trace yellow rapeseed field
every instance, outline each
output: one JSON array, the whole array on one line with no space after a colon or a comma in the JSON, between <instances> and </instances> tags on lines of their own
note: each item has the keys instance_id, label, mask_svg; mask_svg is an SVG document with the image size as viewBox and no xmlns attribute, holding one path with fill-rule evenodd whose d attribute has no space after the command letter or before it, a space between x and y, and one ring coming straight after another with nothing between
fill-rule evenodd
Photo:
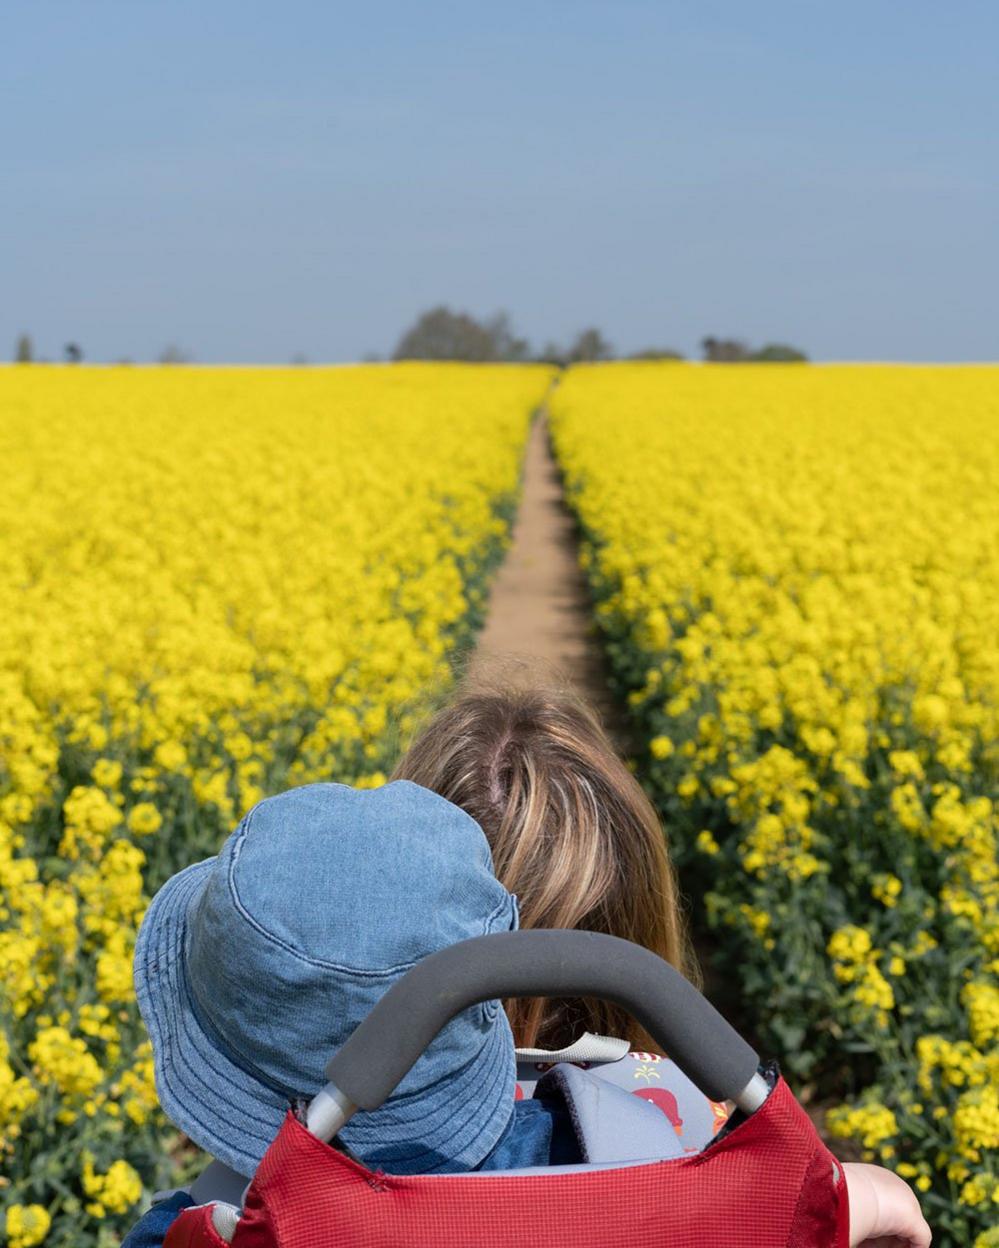
<instances>
[{"instance_id":1,"label":"yellow rapeseed field","mask_svg":"<svg viewBox=\"0 0 999 1248\"><path fill-rule=\"evenodd\" d=\"M632 365L573 369L554 396L552 414L557 449L585 535L583 554L614 669L647 745L642 775L662 809L688 884L729 954L728 971L759 1010L767 1042L790 1070L845 1098L828 1126L917 1184L941 1245L999 1245L999 880L996 809L999 756L999 368Z\"/></svg>"},{"instance_id":2,"label":"yellow rapeseed field","mask_svg":"<svg viewBox=\"0 0 999 1248\"><path fill-rule=\"evenodd\" d=\"M241 813L269 791L321 778L377 785L409 720L449 679L449 656L468 641L482 607L485 577L506 541L530 412L549 383L546 369L408 365L342 369L0 369L0 1203L11 1248L116 1243L144 1189L165 1181L170 1164L152 1082L150 1054L133 1004L131 962L134 933L152 891L170 872L213 851Z\"/></svg>"}]
</instances>

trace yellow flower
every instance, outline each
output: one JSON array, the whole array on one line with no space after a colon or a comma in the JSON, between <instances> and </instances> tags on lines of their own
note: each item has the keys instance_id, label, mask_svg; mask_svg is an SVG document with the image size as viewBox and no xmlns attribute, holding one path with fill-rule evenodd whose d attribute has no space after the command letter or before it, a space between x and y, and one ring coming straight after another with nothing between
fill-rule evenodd
<instances>
[{"instance_id":1,"label":"yellow flower","mask_svg":"<svg viewBox=\"0 0 999 1248\"><path fill-rule=\"evenodd\" d=\"M912 708L913 720L922 731L933 732L947 723L949 718L949 710L947 700L935 694L925 694L915 699Z\"/></svg>"},{"instance_id":2,"label":"yellow flower","mask_svg":"<svg viewBox=\"0 0 999 1248\"><path fill-rule=\"evenodd\" d=\"M889 761L892 771L901 778L911 778L917 780L923 780L925 775L923 767L918 755L913 750L896 750L889 753Z\"/></svg>"},{"instance_id":3,"label":"yellow flower","mask_svg":"<svg viewBox=\"0 0 999 1248\"><path fill-rule=\"evenodd\" d=\"M907 831L918 832L923 828L926 818L924 809L916 786L911 782L905 782L892 791L890 799L890 807L901 826Z\"/></svg>"},{"instance_id":4,"label":"yellow flower","mask_svg":"<svg viewBox=\"0 0 999 1248\"><path fill-rule=\"evenodd\" d=\"M895 999L893 990L880 971L873 963L868 963L858 975L854 990L855 999L862 1005L877 1011L878 1022L882 1025L886 1024L885 1013L894 1008Z\"/></svg>"},{"instance_id":5,"label":"yellow flower","mask_svg":"<svg viewBox=\"0 0 999 1248\"><path fill-rule=\"evenodd\" d=\"M959 1197L962 1203L973 1206L979 1205L989 1198L991 1185L981 1176L975 1176L963 1184Z\"/></svg>"},{"instance_id":6,"label":"yellow flower","mask_svg":"<svg viewBox=\"0 0 999 1248\"><path fill-rule=\"evenodd\" d=\"M149 802L141 802L134 805L127 816L127 825L130 831L139 836L150 835L158 830L162 825L163 820L155 805Z\"/></svg>"},{"instance_id":7,"label":"yellow flower","mask_svg":"<svg viewBox=\"0 0 999 1248\"><path fill-rule=\"evenodd\" d=\"M64 1096L84 1100L102 1081L104 1076L99 1064L90 1052L82 1039L72 1036L62 1025L42 1028L27 1050L39 1083L54 1085Z\"/></svg>"},{"instance_id":8,"label":"yellow flower","mask_svg":"<svg viewBox=\"0 0 999 1248\"><path fill-rule=\"evenodd\" d=\"M888 908L892 908L897 905L897 901L903 890L902 882L898 877L891 874L883 874L875 877L871 890L872 896Z\"/></svg>"},{"instance_id":9,"label":"yellow flower","mask_svg":"<svg viewBox=\"0 0 999 1248\"><path fill-rule=\"evenodd\" d=\"M183 769L187 761L187 753L183 745L174 739L157 745L154 754L154 761L159 768L166 772L175 772Z\"/></svg>"},{"instance_id":10,"label":"yellow flower","mask_svg":"<svg viewBox=\"0 0 999 1248\"><path fill-rule=\"evenodd\" d=\"M154 1068L150 1045L147 1041L140 1049L133 1066L124 1071L112 1093L121 1097L124 1111L130 1121L137 1125L143 1125L155 1111L158 1104L154 1080Z\"/></svg>"},{"instance_id":11,"label":"yellow flower","mask_svg":"<svg viewBox=\"0 0 999 1248\"><path fill-rule=\"evenodd\" d=\"M787 866L788 875L793 879L807 879L816 874L828 869L826 865L811 853L796 853L791 858Z\"/></svg>"},{"instance_id":12,"label":"yellow flower","mask_svg":"<svg viewBox=\"0 0 999 1248\"><path fill-rule=\"evenodd\" d=\"M758 939L763 940L770 931L772 923L771 916L765 912L744 903L739 908L747 920L754 934Z\"/></svg>"},{"instance_id":13,"label":"yellow flower","mask_svg":"<svg viewBox=\"0 0 999 1248\"><path fill-rule=\"evenodd\" d=\"M59 851L71 860L82 857L97 858L111 833L122 821L122 814L116 805L101 788L78 786L72 790L63 807L63 814L65 823L63 836Z\"/></svg>"},{"instance_id":14,"label":"yellow flower","mask_svg":"<svg viewBox=\"0 0 999 1248\"><path fill-rule=\"evenodd\" d=\"M121 781L123 768L120 761L102 758L97 760L92 770L91 774L95 784L102 788L117 789Z\"/></svg>"},{"instance_id":15,"label":"yellow flower","mask_svg":"<svg viewBox=\"0 0 999 1248\"><path fill-rule=\"evenodd\" d=\"M868 1150L874 1150L898 1134L898 1123L894 1112L882 1104L875 1102L865 1104L852 1107L844 1106L833 1108L827 1113L827 1124L830 1134L838 1138L856 1139Z\"/></svg>"},{"instance_id":16,"label":"yellow flower","mask_svg":"<svg viewBox=\"0 0 999 1248\"><path fill-rule=\"evenodd\" d=\"M826 950L832 958L846 962L861 962L871 953L872 945L870 934L864 929L850 925L837 930L829 940Z\"/></svg>"},{"instance_id":17,"label":"yellow flower","mask_svg":"<svg viewBox=\"0 0 999 1248\"><path fill-rule=\"evenodd\" d=\"M999 1148L999 1088L993 1086L971 1089L959 1097L954 1113L954 1136L958 1149L962 1155L973 1161L978 1161L983 1151Z\"/></svg>"},{"instance_id":18,"label":"yellow flower","mask_svg":"<svg viewBox=\"0 0 999 1248\"><path fill-rule=\"evenodd\" d=\"M671 756L674 752L674 742L667 736L661 735L653 738L649 744L650 751L655 759L659 760L663 760Z\"/></svg>"},{"instance_id":19,"label":"yellow flower","mask_svg":"<svg viewBox=\"0 0 999 1248\"><path fill-rule=\"evenodd\" d=\"M0 1032L0 1141L10 1128L18 1125L25 1114L34 1106L38 1099L38 1093L28 1078L17 1074L9 1063L10 1045L5 1033Z\"/></svg>"},{"instance_id":20,"label":"yellow flower","mask_svg":"<svg viewBox=\"0 0 999 1248\"><path fill-rule=\"evenodd\" d=\"M95 1171L93 1156L84 1150L81 1182L85 1193L93 1199L86 1206L88 1213L97 1218L103 1218L109 1213L123 1213L138 1201L142 1193L141 1179L133 1167L123 1160L115 1161L105 1174Z\"/></svg>"},{"instance_id":21,"label":"yellow flower","mask_svg":"<svg viewBox=\"0 0 999 1248\"><path fill-rule=\"evenodd\" d=\"M6 1237L9 1248L30 1248L43 1242L47 1235L51 1224L50 1215L43 1206L36 1204L25 1205L13 1204L6 1209Z\"/></svg>"},{"instance_id":22,"label":"yellow flower","mask_svg":"<svg viewBox=\"0 0 999 1248\"><path fill-rule=\"evenodd\" d=\"M968 1010L971 1036L973 1043L983 1050L999 1038L999 989L992 983L972 981L963 988L961 996L962 1002Z\"/></svg>"},{"instance_id":23,"label":"yellow flower","mask_svg":"<svg viewBox=\"0 0 999 1248\"><path fill-rule=\"evenodd\" d=\"M132 968L133 954L133 943L119 927L110 936L97 958L95 979L97 990L102 1000L112 1004L129 1002L132 998L133 988Z\"/></svg>"},{"instance_id":24,"label":"yellow flower","mask_svg":"<svg viewBox=\"0 0 999 1248\"><path fill-rule=\"evenodd\" d=\"M720 847L714 836L710 830L704 829L698 833L696 840L697 847L700 851L710 855L715 855L719 853Z\"/></svg>"}]
</instances>

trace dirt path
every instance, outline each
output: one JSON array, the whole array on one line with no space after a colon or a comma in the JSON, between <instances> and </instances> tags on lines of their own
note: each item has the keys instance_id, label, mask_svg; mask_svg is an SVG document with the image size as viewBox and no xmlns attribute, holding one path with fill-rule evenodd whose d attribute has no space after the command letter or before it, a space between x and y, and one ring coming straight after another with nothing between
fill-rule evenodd
<instances>
[{"instance_id":1,"label":"dirt path","mask_svg":"<svg viewBox=\"0 0 999 1248\"><path fill-rule=\"evenodd\" d=\"M470 666L473 673L501 659L520 659L572 686L596 707L612 735L621 742L623 734L620 712L609 692L606 669L592 623L592 610L584 577L579 565L575 524L564 502L558 470L550 448L547 423L542 412L533 423L526 452L522 498L513 531L512 544L492 586L486 622Z\"/></svg>"},{"instance_id":2,"label":"dirt path","mask_svg":"<svg viewBox=\"0 0 999 1248\"><path fill-rule=\"evenodd\" d=\"M605 662L593 626L592 608L585 580L579 565L575 523L565 503L557 467L551 451L544 413L535 418L526 452L522 499L514 527L512 545L493 583L486 621L470 664L470 671L489 670L499 661L524 660L531 675L537 672L571 685L595 706L618 748L627 755L629 740L622 710L610 693ZM732 984L726 984L714 969L711 943L702 936L694 940L707 994L729 1016L738 1017L738 1005Z\"/></svg>"}]
</instances>

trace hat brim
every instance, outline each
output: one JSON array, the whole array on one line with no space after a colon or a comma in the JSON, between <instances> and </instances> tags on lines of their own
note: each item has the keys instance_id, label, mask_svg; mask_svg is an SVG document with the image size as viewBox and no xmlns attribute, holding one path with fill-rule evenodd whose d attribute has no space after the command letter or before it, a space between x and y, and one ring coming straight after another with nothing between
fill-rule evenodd
<instances>
[{"instance_id":1,"label":"hat brim","mask_svg":"<svg viewBox=\"0 0 999 1248\"><path fill-rule=\"evenodd\" d=\"M201 894L217 861L213 858L188 867L167 881L151 902L136 938L134 979L139 1008L151 1038L157 1094L165 1114L201 1148L243 1175L251 1176L281 1126L288 1108L289 1095L264 1083L221 1051L198 1021L187 980L185 950L189 911ZM502 1009L477 1053L460 1069L432 1086L394 1097L377 1111L359 1112L341 1133L346 1145L367 1164L404 1174L475 1169L499 1141L513 1114L516 1073L512 1034ZM302 1095L313 1096L319 1087L300 1090Z\"/></svg>"}]
</instances>

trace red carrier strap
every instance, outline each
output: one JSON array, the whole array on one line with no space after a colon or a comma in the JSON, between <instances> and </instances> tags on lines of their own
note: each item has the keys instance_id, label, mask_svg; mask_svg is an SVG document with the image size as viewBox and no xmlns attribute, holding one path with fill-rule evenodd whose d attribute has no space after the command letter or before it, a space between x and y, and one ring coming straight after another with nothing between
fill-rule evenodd
<instances>
[{"instance_id":1,"label":"red carrier strap","mask_svg":"<svg viewBox=\"0 0 999 1248\"><path fill-rule=\"evenodd\" d=\"M222 1237L215 1228L212 1219L213 1205L203 1205L182 1210L176 1219L171 1223L164 1240L163 1248L230 1248L229 1242Z\"/></svg>"},{"instance_id":2,"label":"red carrier strap","mask_svg":"<svg viewBox=\"0 0 999 1248\"><path fill-rule=\"evenodd\" d=\"M756 1113L696 1156L668 1161L568 1172L538 1170L535 1174L397 1177L373 1173L310 1135L290 1114L264 1159L250 1188L231 1248L538 1248L802 1248L847 1248L849 1213L845 1175L782 1080ZM168 1248L220 1248L219 1238L168 1240Z\"/></svg>"}]
</instances>

